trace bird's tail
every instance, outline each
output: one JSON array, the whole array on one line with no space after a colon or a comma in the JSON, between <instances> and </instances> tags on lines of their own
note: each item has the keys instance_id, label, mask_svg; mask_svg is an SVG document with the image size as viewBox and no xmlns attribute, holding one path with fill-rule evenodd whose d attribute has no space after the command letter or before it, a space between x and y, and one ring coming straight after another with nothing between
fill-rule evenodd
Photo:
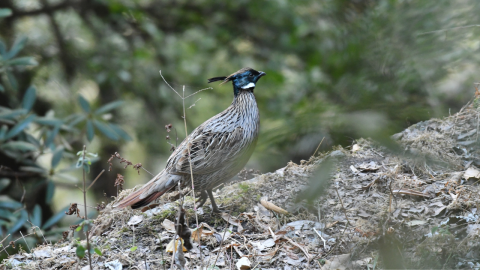
<instances>
[{"instance_id":1,"label":"bird's tail","mask_svg":"<svg viewBox=\"0 0 480 270\"><path fill-rule=\"evenodd\" d=\"M122 208L130 206L134 209L142 207L148 205L160 196L174 187L178 184L182 177L178 175L173 175L166 173L163 171L138 190L130 194L119 202L114 205L113 208Z\"/></svg>"}]
</instances>

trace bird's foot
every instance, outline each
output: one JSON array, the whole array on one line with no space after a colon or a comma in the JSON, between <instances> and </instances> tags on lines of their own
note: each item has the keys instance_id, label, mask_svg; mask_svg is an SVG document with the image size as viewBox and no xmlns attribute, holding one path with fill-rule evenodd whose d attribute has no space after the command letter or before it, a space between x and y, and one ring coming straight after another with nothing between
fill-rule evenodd
<instances>
[{"instance_id":1,"label":"bird's foot","mask_svg":"<svg viewBox=\"0 0 480 270\"><path fill-rule=\"evenodd\" d=\"M208 195L206 191L205 190L201 192L201 196L196 200L196 208L202 207L208 198Z\"/></svg>"}]
</instances>

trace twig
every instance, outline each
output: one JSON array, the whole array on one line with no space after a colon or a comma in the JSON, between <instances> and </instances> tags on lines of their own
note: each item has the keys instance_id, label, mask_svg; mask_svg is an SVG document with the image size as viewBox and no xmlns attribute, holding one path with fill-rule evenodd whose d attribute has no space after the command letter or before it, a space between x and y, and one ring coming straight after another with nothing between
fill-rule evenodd
<instances>
[{"instance_id":1,"label":"twig","mask_svg":"<svg viewBox=\"0 0 480 270\"><path fill-rule=\"evenodd\" d=\"M106 170L102 170L97 176L92 183L88 186L87 191L88 191L99 178L105 171Z\"/></svg>"},{"instance_id":2,"label":"twig","mask_svg":"<svg viewBox=\"0 0 480 270\"><path fill-rule=\"evenodd\" d=\"M324 136L321 141L317 147L313 155L314 157L322 144L325 138Z\"/></svg>"},{"instance_id":3,"label":"twig","mask_svg":"<svg viewBox=\"0 0 480 270\"><path fill-rule=\"evenodd\" d=\"M36 256L34 252L32 251L28 245L28 243L25 238L22 232L20 231L19 231L25 243L25 244L29 250L31 252L32 252L33 257L36 263L37 259L36 261ZM40 264L39 267L40 269Z\"/></svg>"},{"instance_id":4,"label":"twig","mask_svg":"<svg viewBox=\"0 0 480 270\"><path fill-rule=\"evenodd\" d=\"M322 240L324 244L324 249L326 246L326 241L321 235L314 227L313 229Z\"/></svg>"},{"instance_id":5,"label":"twig","mask_svg":"<svg viewBox=\"0 0 480 270\"><path fill-rule=\"evenodd\" d=\"M346 210L344 206L343 202L339 194L338 190L336 186L334 186L335 188L335 190L339 199L341 203L342 209L344 210L344 214L347 220L347 225L351 223L350 222L347 215Z\"/></svg>"},{"instance_id":6,"label":"twig","mask_svg":"<svg viewBox=\"0 0 480 270\"><path fill-rule=\"evenodd\" d=\"M218 259L222 246L226 233L228 229L229 221L231 216L229 213L229 215L225 229L225 230L220 243L220 248L219 252L218 252L215 260L213 265L214 267Z\"/></svg>"},{"instance_id":7,"label":"twig","mask_svg":"<svg viewBox=\"0 0 480 270\"><path fill-rule=\"evenodd\" d=\"M475 27L480 27L479 23L474 25L461 26L457 27L449 28L437 30L426 32L424 32L416 35L419 36L429 34L436 33L445 32L445 31L461 29Z\"/></svg>"},{"instance_id":8,"label":"twig","mask_svg":"<svg viewBox=\"0 0 480 270\"><path fill-rule=\"evenodd\" d=\"M84 226L87 225L85 232L87 243L87 254L88 252L90 270L94 270L93 269L91 262L90 246L89 237L89 228L87 211L87 207L86 192L87 192L86 185L86 173L84 165L86 153L86 147L84 144L83 149L82 167L83 175L83 187L84 207L84 211L85 216L84 219L86 223Z\"/></svg>"},{"instance_id":9,"label":"twig","mask_svg":"<svg viewBox=\"0 0 480 270\"><path fill-rule=\"evenodd\" d=\"M185 97L185 85L183 85L182 92L183 95L180 95L166 80L163 76L160 69L159 73L163 80L169 87L172 90L182 99L183 115L184 125L186 137L185 136L187 150L188 152L188 156L190 171L191 180L192 184L192 191L194 202L196 202L195 191L193 174L193 170L191 162L191 153L189 145L188 128L187 130L186 118L185 99L205 90L212 89L211 87L202 89L197 91L194 93L190 95ZM196 209L196 204L194 203L194 209L196 221L196 226L197 230L199 228L197 208ZM203 268L203 258L201 248L200 238L199 236L198 242L200 253L200 255L202 263L201 268ZM179 191L180 193L180 188Z\"/></svg>"}]
</instances>

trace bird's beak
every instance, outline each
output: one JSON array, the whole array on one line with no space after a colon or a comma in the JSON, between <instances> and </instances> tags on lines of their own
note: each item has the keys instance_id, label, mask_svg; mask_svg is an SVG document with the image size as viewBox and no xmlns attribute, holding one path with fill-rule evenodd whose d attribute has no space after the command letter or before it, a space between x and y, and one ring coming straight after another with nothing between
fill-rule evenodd
<instances>
[{"instance_id":1,"label":"bird's beak","mask_svg":"<svg viewBox=\"0 0 480 270\"><path fill-rule=\"evenodd\" d=\"M266 75L266 73L262 71L259 71L259 73L258 78L259 78Z\"/></svg>"}]
</instances>

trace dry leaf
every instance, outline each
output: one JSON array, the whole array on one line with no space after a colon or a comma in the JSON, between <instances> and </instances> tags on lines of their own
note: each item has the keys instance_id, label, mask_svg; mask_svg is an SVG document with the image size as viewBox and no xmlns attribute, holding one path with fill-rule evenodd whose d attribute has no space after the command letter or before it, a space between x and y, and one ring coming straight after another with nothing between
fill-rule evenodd
<instances>
[{"instance_id":1,"label":"dry leaf","mask_svg":"<svg viewBox=\"0 0 480 270\"><path fill-rule=\"evenodd\" d=\"M168 231L171 232L175 232L175 226L174 222L171 221L167 219L166 219L162 222L162 226Z\"/></svg>"},{"instance_id":2,"label":"dry leaf","mask_svg":"<svg viewBox=\"0 0 480 270\"><path fill-rule=\"evenodd\" d=\"M355 152L361 149L359 145L358 144L354 144L352 147L352 152Z\"/></svg>"},{"instance_id":3,"label":"dry leaf","mask_svg":"<svg viewBox=\"0 0 480 270\"><path fill-rule=\"evenodd\" d=\"M167 252L172 253L174 252L174 240L171 240L167 246L166 249ZM183 239L181 239L182 245L182 249L185 253L187 250L183 245ZM175 243L178 247L179 243L179 239L178 238L175 242Z\"/></svg>"},{"instance_id":4,"label":"dry leaf","mask_svg":"<svg viewBox=\"0 0 480 270\"><path fill-rule=\"evenodd\" d=\"M414 196L418 196L429 197L429 196L421 192L413 190L407 189L401 189L397 190L393 190L392 193L395 194L410 195Z\"/></svg>"},{"instance_id":5,"label":"dry leaf","mask_svg":"<svg viewBox=\"0 0 480 270\"><path fill-rule=\"evenodd\" d=\"M474 167L469 167L465 172L463 176L467 181L470 177L471 178L479 179L480 177L480 171Z\"/></svg>"},{"instance_id":6,"label":"dry leaf","mask_svg":"<svg viewBox=\"0 0 480 270\"><path fill-rule=\"evenodd\" d=\"M251 268L251 264L248 258L244 257L241 258L241 259L237 261L236 265L239 270L249 269Z\"/></svg>"},{"instance_id":7,"label":"dry leaf","mask_svg":"<svg viewBox=\"0 0 480 270\"><path fill-rule=\"evenodd\" d=\"M143 220L143 216L132 216L128 222L126 223L130 226L131 226L141 223Z\"/></svg>"},{"instance_id":8,"label":"dry leaf","mask_svg":"<svg viewBox=\"0 0 480 270\"><path fill-rule=\"evenodd\" d=\"M241 224L241 221L235 217L230 215L230 214L224 212L222 213L221 214L222 218L229 223L233 225L238 227L238 230L237 230L240 234L243 230L243 228Z\"/></svg>"},{"instance_id":9,"label":"dry leaf","mask_svg":"<svg viewBox=\"0 0 480 270\"><path fill-rule=\"evenodd\" d=\"M265 208L266 208L277 213L286 215L289 212L279 207L274 204L263 199L262 198L261 203Z\"/></svg>"}]
</instances>

